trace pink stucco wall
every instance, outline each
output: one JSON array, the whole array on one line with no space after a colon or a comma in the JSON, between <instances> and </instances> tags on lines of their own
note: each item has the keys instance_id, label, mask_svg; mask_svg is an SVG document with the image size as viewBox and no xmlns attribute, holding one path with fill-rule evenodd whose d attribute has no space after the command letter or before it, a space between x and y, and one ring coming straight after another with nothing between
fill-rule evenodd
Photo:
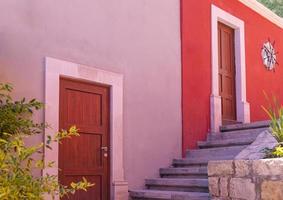
<instances>
[{"instance_id":1,"label":"pink stucco wall","mask_svg":"<svg viewBox=\"0 0 283 200\"><path fill-rule=\"evenodd\" d=\"M181 156L181 77L179 0L143 0L139 1L127 0L83 0L62 0L58 1L52 0L43 0L39 1L33 0L24 1L12 0L1 0L0 5L1 10L0 15L0 81L12 82L16 87L15 97L34 97L44 100L44 57L49 56L123 74L125 79L124 98L124 120L125 170L130 189L142 187L144 178L158 175L158 168L169 165L172 158ZM40 135L34 138L33 142L42 140L42 136ZM36 119L43 120L43 113L39 113Z\"/></svg>"}]
</instances>

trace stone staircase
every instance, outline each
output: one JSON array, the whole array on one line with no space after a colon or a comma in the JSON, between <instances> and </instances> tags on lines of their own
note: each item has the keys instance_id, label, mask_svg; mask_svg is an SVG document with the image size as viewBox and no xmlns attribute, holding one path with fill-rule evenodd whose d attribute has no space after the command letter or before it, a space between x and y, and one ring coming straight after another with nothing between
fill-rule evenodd
<instances>
[{"instance_id":1,"label":"stone staircase","mask_svg":"<svg viewBox=\"0 0 283 200\"><path fill-rule=\"evenodd\" d=\"M207 165L209 160L228 160L232 159L245 148L253 142L260 133L268 128L269 122L265 121L263 122L259 122L247 124L240 124L224 126L220 127L220 133L209 134L207 141L198 142L198 149L192 150L188 150L186 153L186 158L180 159L174 159L171 167L166 168L162 168L159 170L160 174L160 178L146 179L145 182L146 189L142 190L129 190L130 196L133 200L209 200L209 194L207 172Z\"/></svg>"}]
</instances>

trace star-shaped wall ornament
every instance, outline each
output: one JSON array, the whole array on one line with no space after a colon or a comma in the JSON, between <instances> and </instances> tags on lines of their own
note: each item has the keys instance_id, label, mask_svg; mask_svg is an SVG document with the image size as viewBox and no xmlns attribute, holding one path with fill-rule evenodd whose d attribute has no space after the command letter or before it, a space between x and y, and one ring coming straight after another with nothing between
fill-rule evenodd
<instances>
[{"instance_id":1,"label":"star-shaped wall ornament","mask_svg":"<svg viewBox=\"0 0 283 200\"><path fill-rule=\"evenodd\" d=\"M275 66L280 64L277 62L277 56L278 52L276 52L275 47L275 42L276 41L272 42L270 40L269 38L268 41L263 44L262 50L261 54L262 54L263 63L267 69L271 71L275 71Z\"/></svg>"}]
</instances>

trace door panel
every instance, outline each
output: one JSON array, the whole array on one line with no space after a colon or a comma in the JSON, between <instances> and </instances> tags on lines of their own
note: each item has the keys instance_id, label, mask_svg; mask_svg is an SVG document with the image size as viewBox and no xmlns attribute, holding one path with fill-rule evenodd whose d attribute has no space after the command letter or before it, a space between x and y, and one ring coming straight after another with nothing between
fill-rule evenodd
<instances>
[{"instance_id":1,"label":"door panel","mask_svg":"<svg viewBox=\"0 0 283 200\"><path fill-rule=\"evenodd\" d=\"M222 123L225 124L236 122L236 104L235 81L235 60L234 33L234 29L231 28L221 23L218 23L218 43L219 49L218 47L219 61L219 93L221 97L222 103Z\"/></svg>"},{"instance_id":2,"label":"door panel","mask_svg":"<svg viewBox=\"0 0 283 200\"><path fill-rule=\"evenodd\" d=\"M105 86L88 83L69 79L61 78L60 83L60 129L66 129L75 124L79 130L80 136L64 140L59 146L59 179L62 184L67 185L73 182L81 180L83 176L89 181L96 184L91 188L86 192L81 191L70 197L71 200L109 200L109 170L110 152L104 151L102 147L107 147L109 150L109 88Z\"/></svg>"}]
</instances>

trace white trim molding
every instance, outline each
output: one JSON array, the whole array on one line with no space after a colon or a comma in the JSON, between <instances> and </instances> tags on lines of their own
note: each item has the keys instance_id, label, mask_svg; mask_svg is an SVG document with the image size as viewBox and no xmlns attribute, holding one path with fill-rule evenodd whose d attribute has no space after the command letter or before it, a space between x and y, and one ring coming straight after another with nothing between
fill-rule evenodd
<instances>
[{"instance_id":1,"label":"white trim molding","mask_svg":"<svg viewBox=\"0 0 283 200\"><path fill-rule=\"evenodd\" d=\"M255 0L239 0L239 1L259 14L267 19L281 28L283 28L283 19L279 16L277 15L272 11L257 1Z\"/></svg>"},{"instance_id":2,"label":"white trim molding","mask_svg":"<svg viewBox=\"0 0 283 200\"><path fill-rule=\"evenodd\" d=\"M76 79L91 81L95 83L100 83L108 85L111 87L111 101L110 105L111 109L110 119L111 161L111 200L124 200L128 198L128 185L124 175L123 142L123 75L102 70L78 64L52 58L46 56L45 65L46 69L45 80L45 102L46 106L45 113L45 121L51 125L52 129L45 129L45 140L48 135L53 135L59 128L59 84L60 77L68 77ZM58 175L58 158L59 154L58 149L58 143L52 143L52 151L46 148L44 154L44 159L46 163L49 161L55 161L54 167L46 170L42 173L47 174ZM51 199L48 196L47 199ZM59 200L59 197L55 198Z\"/></svg>"},{"instance_id":3,"label":"white trim molding","mask_svg":"<svg viewBox=\"0 0 283 200\"><path fill-rule=\"evenodd\" d=\"M221 107L221 98L219 94L218 71L219 73L218 64L218 22L224 23L229 26L235 30L235 53L236 75L236 97L237 119L238 122L249 123L250 121L250 108L249 104L246 100L246 72L245 49L245 25L243 21L230 14L219 8L212 4L211 11L211 32L212 36L211 40L212 68L212 91L210 99L211 117L211 132L218 132L219 128L222 124Z\"/></svg>"}]
</instances>

